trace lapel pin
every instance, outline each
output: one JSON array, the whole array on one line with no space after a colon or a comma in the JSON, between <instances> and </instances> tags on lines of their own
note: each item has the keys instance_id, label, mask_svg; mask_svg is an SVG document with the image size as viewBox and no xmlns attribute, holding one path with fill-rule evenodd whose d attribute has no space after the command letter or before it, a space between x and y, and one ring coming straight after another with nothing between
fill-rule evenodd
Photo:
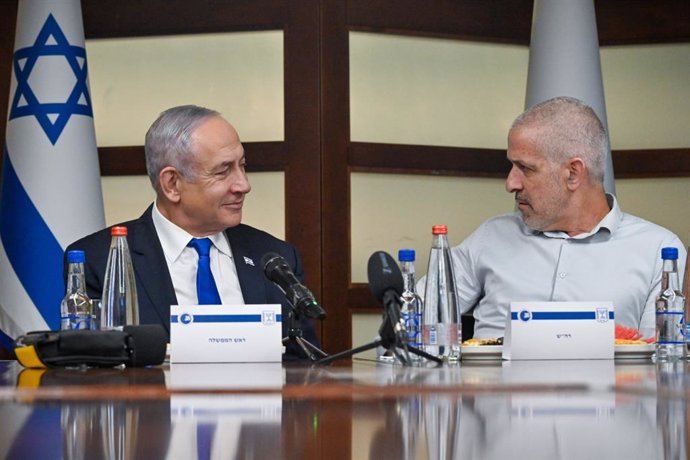
<instances>
[{"instance_id":1,"label":"lapel pin","mask_svg":"<svg viewBox=\"0 0 690 460\"><path fill-rule=\"evenodd\" d=\"M245 264L253 266L255 266L255 264L253 260L251 258L244 256L244 260Z\"/></svg>"}]
</instances>

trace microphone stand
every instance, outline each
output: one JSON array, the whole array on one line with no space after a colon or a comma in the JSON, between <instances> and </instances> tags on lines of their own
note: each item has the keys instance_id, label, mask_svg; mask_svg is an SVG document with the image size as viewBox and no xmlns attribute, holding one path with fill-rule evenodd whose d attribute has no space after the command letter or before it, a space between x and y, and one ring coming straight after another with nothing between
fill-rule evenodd
<instances>
[{"instance_id":1,"label":"microphone stand","mask_svg":"<svg viewBox=\"0 0 690 460\"><path fill-rule=\"evenodd\" d=\"M288 315L288 335L281 342L285 345L291 342L296 344L305 354L311 361L316 362L321 358L324 358L328 356L325 352L313 344L303 337L303 332L300 323L300 315L293 306Z\"/></svg>"},{"instance_id":2,"label":"microphone stand","mask_svg":"<svg viewBox=\"0 0 690 460\"><path fill-rule=\"evenodd\" d=\"M383 299L384 312L382 321L379 331L379 338L374 341L358 347L328 356L318 361L319 364L326 364L339 359L353 356L355 354L381 346L392 352L404 366L409 366L412 362L408 353L412 353L442 365L442 360L406 343L406 330L404 324L400 319L400 303L396 293L391 289L384 294Z\"/></svg>"}]
</instances>

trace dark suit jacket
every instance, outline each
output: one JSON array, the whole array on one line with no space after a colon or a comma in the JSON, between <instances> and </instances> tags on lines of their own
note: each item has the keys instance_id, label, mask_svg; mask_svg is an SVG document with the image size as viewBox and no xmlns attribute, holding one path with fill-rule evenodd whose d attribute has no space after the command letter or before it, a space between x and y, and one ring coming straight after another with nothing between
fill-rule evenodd
<instances>
[{"instance_id":1,"label":"dark suit jacket","mask_svg":"<svg viewBox=\"0 0 690 460\"><path fill-rule=\"evenodd\" d=\"M141 324L162 324L169 336L170 322L170 306L178 303L163 251L154 226L151 205L140 218L119 224L128 228L128 242L135 274ZM231 248L244 300L248 304L282 304L284 337L287 335L289 313L291 308L281 290L266 278L260 265L261 257L268 252L275 252L284 257L299 280L303 281L303 269L300 258L295 247L262 231L243 224L225 230ZM86 253L85 274L88 295L92 298L101 298L111 238L110 227L83 238L69 245L65 251L80 249ZM313 344L317 344L311 320L302 319L303 337ZM302 356L291 343L286 350L288 354ZM65 261L65 279L68 265Z\"/></svg>"}]
</instances>

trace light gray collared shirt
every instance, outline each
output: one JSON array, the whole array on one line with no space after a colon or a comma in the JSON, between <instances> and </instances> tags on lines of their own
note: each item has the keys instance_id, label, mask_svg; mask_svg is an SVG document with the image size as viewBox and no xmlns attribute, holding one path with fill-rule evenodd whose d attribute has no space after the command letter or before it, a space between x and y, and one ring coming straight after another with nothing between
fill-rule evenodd
<instances>
[{"instance_id":1,"label":"light gray collared shirt","mask_svg":"<svg viewBox=\"0 0 690 460\"><path fill-rule=\"evenodd\" d=\"M611 210L591 232L571 237L562 232L542 232L532 230L525 225L519 212L497 216L485 222L464 241L451 250L461 309L463 313L475 306L475 338L502 337L510 301L611 301L614 307L616 324L639 329L647 338L655 335L655 299L659 292L662 272L661 247L677 247L679 251L678 269L681 282L687 254L684 245L676 235L660 226L621 211L614 196L607 195Z\"/></svg>"}]
</instances>

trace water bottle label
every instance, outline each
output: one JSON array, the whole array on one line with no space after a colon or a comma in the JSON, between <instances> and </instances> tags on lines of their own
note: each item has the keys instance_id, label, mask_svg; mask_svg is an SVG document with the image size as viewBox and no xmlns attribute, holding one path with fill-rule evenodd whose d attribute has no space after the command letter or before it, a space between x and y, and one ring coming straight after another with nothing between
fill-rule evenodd
<instances>
[{"instance_id":1,"label":"water bottle label","mask_svg":"<svg viewBox=\"0 0 690 460\"><path fill-rule=\"evenodd\" d=\"M450 344L458 344L460 340L460 332L457 324L454 323L449 325L447 329L447 343Z\"/></svg>"},{"instance_id":2,"label":"water bottle label","mask_svg":"<svg viewBox=\"0 0 690 460\"><path fill-rule=\"evenodd\" d=\"M405 324L407 335L408 344L415 346L419 346L421 341L420 326L421 320L421 315L412 313L403 313L402 318Z\"/></svg>"},{"instance_id":3,"label":"water bottle label","mask_svg":"<svg viewBox=\"0 0 690 460\"><path fill-rule=\"evenodd\" d=\"M422 322L422 317L420 313L414 314L415 333L413 339L411 336L411 344L416 347L420 348L422 345L422 336L421 332Z\"/></svg>"},{"instance_id":4,"label":"water bottle label","mask_svg":"<svg viewBox=\"0 0 690 460\"><path fill-rule=\"evenodd\" d=\"M422 340L424 345L437 346L459 346L461 336L459 328L456 323L446 324L439 323L434 325L425 325L423 328Z\"/></svg>"},{"instance_id":5,"label":"water bottle label","mask_svg":"<svg viewBox=\"0 0 690 460\"><path fill-rule=\"evenodd\" d=\"M425 325L423 328L423 343L427 345L438 345L438 333L435 325Z\"/></svg>"},{"instance_id":6,"label":"water bottle label","mask_svg":"<svg viewBox=\"0 0 690 460\"><path fill-rule=\"evenodd\" d=\"M71 315L61 317L62 329L79 330L85 330L92 329L92 322L91 317L85 316Z\"/></svg>"}]
</instances>

